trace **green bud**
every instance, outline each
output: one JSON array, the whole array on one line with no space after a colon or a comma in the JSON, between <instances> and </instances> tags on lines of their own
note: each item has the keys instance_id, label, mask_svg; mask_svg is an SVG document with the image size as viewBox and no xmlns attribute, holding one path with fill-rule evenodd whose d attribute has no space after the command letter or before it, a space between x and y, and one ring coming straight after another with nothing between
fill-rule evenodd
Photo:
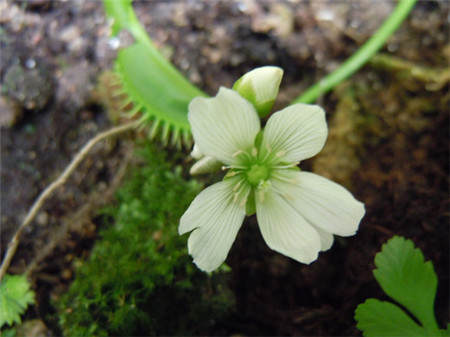
<instances>
[{"instance_id":1,"label":"green bud","mask_svg":"<svg viewBox=\"0 0 450 337\"><path fill-rule=\"evenodd\" d=\"M281 68L273 66L265 66L263 67L257 68L245 74L238 80L237 80L233 86L233 90L237 91L239 94L253 104L260 117L264 117L268 115L271 110L276 98L278 94L279 88L283 74L283 70Z\"/></svg>"}]
</instances>

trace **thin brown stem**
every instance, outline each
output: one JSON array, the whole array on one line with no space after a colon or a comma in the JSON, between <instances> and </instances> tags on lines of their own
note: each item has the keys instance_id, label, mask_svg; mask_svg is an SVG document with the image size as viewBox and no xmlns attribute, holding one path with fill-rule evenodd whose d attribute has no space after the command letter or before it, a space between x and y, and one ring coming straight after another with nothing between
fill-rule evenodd
<instances>
[{"instance_id":1,"label":"thin brown stem","mask_svg":"<svg viewBox=\"0 0 450 337\"><path fill-rule=\"evenodd\" d=\"M29 225L36 215L43 204L57 188L64 184L68 178L75 170L80 163L86 156L91 149L100 141L107 138L129 130L136 127L139 123L135 121L127 124L115 127L100 133L90 140L75 156L59 177L59 178L52 182L39 196L33 204L23 222L14 235L8 245L6 255L0 267L0 283L5 274L17 249L20 241L20 237L25 227Z\"/></svg>"}]
</instances>

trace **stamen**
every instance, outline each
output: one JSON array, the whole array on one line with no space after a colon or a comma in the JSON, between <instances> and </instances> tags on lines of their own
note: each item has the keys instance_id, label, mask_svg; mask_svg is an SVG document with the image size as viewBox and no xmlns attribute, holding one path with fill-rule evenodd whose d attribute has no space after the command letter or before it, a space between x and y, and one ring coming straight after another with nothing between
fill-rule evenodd
<instances>
[{"instance_id":1,"label":"stamen","mask_svg":"<svg viewBox=\"0 0 450 337\"><path fill-rule=\"evenodd\" d=\"M231 165L229 166L222 166L221 168L222 170L233 169L244 170L247 168L244 166Z\"/></svg>"},{"instance_id":2,"label":"stamen","mask_svg":"<svg viewBox=\"0 0 450 337\"><path fill-rule=\"evenodd\" d=\"M242 191L245 189L246 185L245 183L243 184L244 179L242 179L234 186L232 191L234 192L233 195L233 202L235 203L237 202Z\"/></svg>"},{"instance_id":3,"label":"stamen","mask_svg":"<svg viewBox=\"0 0 450 337\"><path fill-rule=\"evenodd\" d=\"M264 157L260 162L263 163L266 161L269 156L269 155L272 150L271 146L269 145L271 144L266 144L266 147L267 151Z\"/></svg>"},{"instance_id":4,"label":"stamen","mask_svg":"<svg viewBox=\"0 0 450 337\"><path fill-rule=\"evenodd\" d=\"M271 168L278 169L285 169L294 167L300 164L299 160L298 162L296 162L286 165L276 165Z\"/></svg>"},{"instance_id":5,"label":"stamen","mask_svg":"<svg viewBox=\"0 0 450 337\"><path fill-rule=\"evenodd\" d=\"M243 198L240 204L239 205L240 207L244 207L247 202L247 198Z\"/></svg>"},{"instance_id":6,"label":"stamen","mask_svg":"<svg viewBox=\"0 0 450 337\"><path fill-rule=\"evenodd\" d=\"M233 189L233 190L235 193L237 189L241 186L242 180L240 180Z\"/></svg>"},{"instance_id":7,"label":"stamen","mask_svg":"<svg viewBox=\"0 0 450 337\"><path fill-rule=\"evenodd\" d=\"M282 195L286 200L290 200L292 201L294 200L294 196L293 198L290 194L284 193Z\"/></svg>"},{"instance_id":8,"label":"stamen","mask_svg":"<svg viewBox=\"0 0 450 337\"><path fill-rule=\"evenodd\" d=\"M277 171L274 171L272 175L272 178L286 182L292 185L297 185L299 181L298 180L297 178L288 178L283 175L279 174L277 174Z\"/></svg>"},{"instance_id":9,"label":"stamen","mask_svg":"<svg viewBox=\"0 0 450 337\"><path fill-rule=\"evenodd\" d=\"M259 151L255 148L253 148L252 150L252 154L255 158L257 156L258 152Z\"/></svg>"},{"instance_id":10,"label":"stamen","mask_svg":"<svg viewBox=\"0 0 450 337\"><path fill-rule=\"evenodd\" d=\"M259 189L258 194L259 198L261 202L263 202L265 197L265 195L264 191L260 190Z\"/></svg>"},{"instance_id":11,"label":"stamen","mask_svg":"<svg viewBox=\"0 0 450 337\"><path fill-rule=\"evenodd\" d=\"M235 157L243 153L244 153L244 151L240 149L241 150L236 151L232 156L233 157Z\"/></svg>"},{"instance_id":12,"label":"stamen","mask_svg":"<svg viewBox=\"0 0 450 337\"><path fill-rule=\"evenodd\" d=\"M251 159L251 157L249 153L248 152L241 149L239 149L239 150L232 154L233 159L234 158L238 156L243 155L249 159ZM238 168L237 166L236 168Z\"/></svg>"},{"instance_id":13,"label":"stamen","mask_svg":"<svg viewBox=\"0 0 450 337\"><path fill-rule=\"evenodd\" d=\"M280 157L285 155L286 153L286 151L284 150L280 150L282 151L278 151L276 154L276 157Z\"/></svg>"}]
</instances>

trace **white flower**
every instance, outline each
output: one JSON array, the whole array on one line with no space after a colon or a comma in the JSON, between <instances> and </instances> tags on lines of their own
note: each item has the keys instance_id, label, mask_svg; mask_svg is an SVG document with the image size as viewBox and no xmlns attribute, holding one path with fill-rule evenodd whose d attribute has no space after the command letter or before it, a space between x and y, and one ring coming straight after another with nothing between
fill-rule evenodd
<instances>
[{"instance_id":1,"label":"white flower","mask_svg":"<svg viewBox=\"0 0 450 337\"><path fill-rule=\"evenodd\" d=\"M273 114L262 132L258 115L253 105L235 91L222 87L215 98L196 98L190 103L188 115L196 145L201 154L223 164L223 169L229 170L222 181L207 188L197 196L180 220L179 235L192 231L188 241L188 249L198 267L205 271L211 271L219 267L226 258L246 215L255 214L264 239L270 248L303 263L310 263L317 259L319 252L329 249L333 242L333 234L347 236L354 235L365 212L364 205L358 201L343 187L327 179L311 173L300 171L297 166L301 160L312 157L322 149L327 136L327 129L324 111L316 105L295 104Z\"/></svg>"},{"instance_id":2,"label":"white flower","mask_svg":"<svg viewBox=\"0 0 450 337\"><path fill-rule=\"evenodd\" d=\"M263 66L255 69L245 74L234 83L233 90L237 91L243 97L252 103L257 112L260 117L265 117L270 111L278 94L280 84L283 74L283 70L275 66ZM209 156L205 156L195 143L191 156L198 161L190 168L190 175L196 175L219 171L223 164L214 158Z\"/></svg>"}]
</instances>

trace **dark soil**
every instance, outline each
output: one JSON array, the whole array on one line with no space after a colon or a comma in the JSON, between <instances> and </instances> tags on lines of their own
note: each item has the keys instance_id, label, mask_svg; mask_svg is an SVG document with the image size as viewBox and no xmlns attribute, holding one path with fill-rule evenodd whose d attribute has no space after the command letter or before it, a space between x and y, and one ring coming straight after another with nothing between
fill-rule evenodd
<instances>
[{"instance_id":1,"label":"dark soil","mask_svg":"<svg viewBox=\"0 0 450 337\"><path fill-rule=\"evenodd\" d=\"M254 218L247 219L227 260L232 268L232 285L237 303L236 313L218 330L228 335L283 335L346 336L359 335L352 317L356 306L368 297L385 298L372 275L374 255L391 236L400 235L411 239L422 249L427 260L432 260L439 280L435 310L441 328L449 321L449 166L448 22L449 3L445 1L419 1L410 16L383 49L389 60L375 59L333 92L320 98L318 103L327 110L331 133L325 149L319 156L302 164L302 169L315 171L345 185L366 205L367 212L355 237L336 240L333 248L307 267L270 250L263 241ZM115 51L100 1L4 1L0 3L1 83L1 242L3 255L7 243L39 193L57 177L80 147L95 134L111 126L111 117L103 107L96 88L98 75L111 68ZM135 3L136 12L157 45L190 80L212 95L222 85L228 87L245 72L258 66L276 64L286 71L276 108L285 106L313 83L334 69L363 44L395 7L395 1L243 1L148 1ZM129 162L133 139L122 136L120 141L105 142L98 146L69 180L45 205L24 235L10 270L12 274L27 272L33 281L39 300L28 316L44 320L57 335L50 299L65 290L72 277L71 260L88 255L99 225L94 211L111 200Z\"/></svg>"}]
</instances>

